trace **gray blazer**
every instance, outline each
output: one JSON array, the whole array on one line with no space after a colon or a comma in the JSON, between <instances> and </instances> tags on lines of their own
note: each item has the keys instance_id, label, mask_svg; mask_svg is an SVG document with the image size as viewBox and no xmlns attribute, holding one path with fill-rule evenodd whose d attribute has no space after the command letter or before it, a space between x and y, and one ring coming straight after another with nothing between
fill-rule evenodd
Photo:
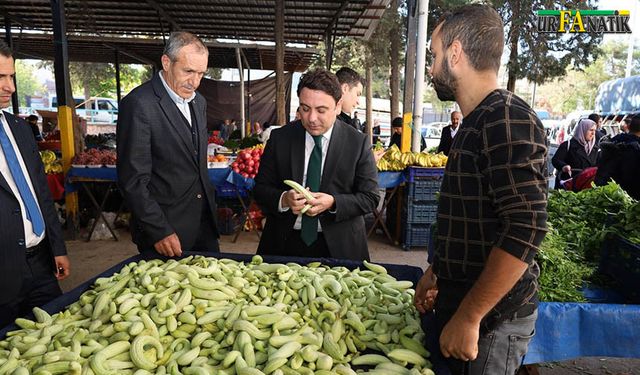
<instances>
[{"instance_id":1,"label":"gray blazer","mask_svg":"<svg viewBox=\"0 0 640 375\"><path fill-rule=\"evenodd\" d=\"M117 149L118 185L132 214L131 227L133 241L137 244L139 249L150 249L158 241L174 232L178 235L183 250L190 250L196 240L201 218L201 199L207 199L215 223L215 188L208 178L207 167L207 145L206 102L203 96L197 93L192 103L199 139L197 151L193 144L191 132L182 115L164 87L157 73L151 80L136 88L121 101L117 128Z\"/></svg>"}]
</instances>

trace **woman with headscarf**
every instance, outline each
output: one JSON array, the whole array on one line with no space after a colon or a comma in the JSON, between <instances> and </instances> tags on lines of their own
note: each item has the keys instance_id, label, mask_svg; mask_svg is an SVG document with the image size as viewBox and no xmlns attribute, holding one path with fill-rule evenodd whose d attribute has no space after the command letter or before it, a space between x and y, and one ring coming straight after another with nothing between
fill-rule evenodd
<instances>
[{"instance_id":1,"label":"woman with headscarf","mask_svg":"<svg viewBox=\"0 0 640 375\"><path fill-rule=\"evenodd\" d=\"M560 181L575 177L583 170L587 168L596 166L600 153L595 137L596 125L594 121L587 119L581 119L574 131L573 137L562 143L561 143L552 160L552 164L557 169L556 174L555 189L562 189Z\"/></svg>"}]
</instances>

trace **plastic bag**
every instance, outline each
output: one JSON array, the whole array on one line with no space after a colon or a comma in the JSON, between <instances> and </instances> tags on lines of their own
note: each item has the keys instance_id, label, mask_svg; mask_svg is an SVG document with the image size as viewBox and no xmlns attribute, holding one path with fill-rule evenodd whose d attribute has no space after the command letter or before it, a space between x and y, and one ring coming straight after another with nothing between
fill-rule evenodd
<instances>
[{"instance_id":1,"label":"plastic bag","mask_svg":"<svg viewBox=\"0 0 640 375\"><path fill-rule=\"evenodd\" d=\"M113 239L113 237L101 215L98 220L98 222L94 230L91 234L90 240L104 240ZM116 217L116 213L110 212L103 212L103 216L108 222L111 227L114 228L114 221ZM87 230L90 230L94 223L95 219L90 219L87 226Z\"/></svg>"}]
</instances>

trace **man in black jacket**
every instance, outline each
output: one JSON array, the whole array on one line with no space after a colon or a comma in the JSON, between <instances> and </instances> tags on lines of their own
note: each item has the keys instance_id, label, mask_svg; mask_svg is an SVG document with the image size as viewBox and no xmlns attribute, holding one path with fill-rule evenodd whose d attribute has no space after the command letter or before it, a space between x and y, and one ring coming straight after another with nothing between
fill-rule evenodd
<instances>
[{"instance_id":1,"label":"man in black jacket","mask_svg":"<svg viewBox=\"0 0 640 375\"><path fill-rule=\"evenodd\" d=\"M338 81L334 75L321 68L302 75L297 91L299 97L301 119L272 132L262 157L254 191L255 199L267 217L266 223L258 249L259 254L313 257L328 257L357 260L368 260L369 256L363 215L373 211L379 201L376 167L368 138L336 118L342 95ZM283 180L293 180L310 189L313 199L308 200L285 184ZM304 214L302 210L307 204L311 206Z\"/></svg>"},{"instance_id":2,"label":"man in black jacket","mask_svg":"<svg viewBox=\"0 0 640 375\"><path fill-rule=\"evenodd\" d=\"M69 275L70 268L59 220L53 204L43 167L32 131L25 121L7 112L0 112L0 242L2 246L0 253L0 327L4 327L17 317L26 315L33 307L44 305L61 294L58 282ZM0 109L8 107L15 89L13 78L15 74L14 63L11 50L4 42L0 41Z\"/></svg>"},{"instance_id":3,"label":"man in black jacket","mask_svg":"<svg viewBox=\"0 0 640 375\"><path fill-rule=\"evenodd\" d=\"M363 81L360 75L352 69L347 67L343 67L336 72L336 76L340 84L342 93L341 106L340 108L341 112L338 117L338 119L346 123L359 131L359 119L356 124L350 115L359 104L359 98L362 94L363 88Z\"/></svg>"},{"instance_id":4,"label":"man in black jacket","mask_svg":"<svg viewBox=\"0 0 640 375\"><path fill-rule=\"evenodd\" d=\"M451 124L443 128L441 136L441 140L437 150L437 152L442 152L446 155L448 155L450 150L453 139L457 133L459 126L462 120L462 115L459 111L455 111L451 113Z\"/></svg>"},{"instance_id":5,"label":"man in black jacket","mask_svg":"<svg viewBox=\"0 0 640 375\"><path fill-rule=\"evenodd\" d=\"M133 241L137 244L139 251L155 251L166 256L180 256L183 251L219 251L218 236L214 215L216 211L215 190L207 175L207 146L206 99L196 91L207 69L208 49L195 35L185 32L174 32L170 36L162 56L162 70L149 81L136 88L121 101L117 128L118 160L118 184L132 213L131 228Z\"/></svg>"},{"instance_id":6,"label":"man in black jacket","mask_svg":"<svg viewBox=\"0 0 640 375\"><path fill-rule=\"evenodd\" d=\"M602 155L598 165L598 169L595 180L596 185L604 185L611 180L616 182L636 200L640 200L640 176L638 172L640 169L640 114L636 114L629 119L629 133L622 133L617 135L609 142L602 142L600 145Z\"/></svg>"}]
</instances>

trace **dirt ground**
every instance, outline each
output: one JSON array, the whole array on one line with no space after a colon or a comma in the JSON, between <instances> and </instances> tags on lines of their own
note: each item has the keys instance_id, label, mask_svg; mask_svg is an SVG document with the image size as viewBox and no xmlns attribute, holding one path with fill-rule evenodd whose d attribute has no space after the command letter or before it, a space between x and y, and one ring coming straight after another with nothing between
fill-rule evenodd
<instances>
[{"instance_id":1,"label":"dirt ground","mask_svg":"<svg viewBox=\"0 0 640 375\"><path fill-rule=\"evenodd\" d=\"M137 250L131 241L129 233L125 230L118 230L120 240L94 240L87 242L81 240L67 241L68 252L72 266L71 276L61 283L63 290L67 291L118 263L136 254ZM529 371L529 375L535 375L537 370L540 375L566 375L570 374L607 375L640 375L640 359L606 358L588 357L563 362L540 364L537 369ZM379 263L402 264L417 266L423 269L427 266L426 256L426 250L418 250L404 251L400 247L390 244L388 240L379 234L374 234L369 241L369 248L372 260ZM255 253L258 243L258 235L254 232L242 232L238 238L237 242L232 243L232 236L222 236L220 243L221 251L229 253Z\"/></svg>"}]
</instances>

